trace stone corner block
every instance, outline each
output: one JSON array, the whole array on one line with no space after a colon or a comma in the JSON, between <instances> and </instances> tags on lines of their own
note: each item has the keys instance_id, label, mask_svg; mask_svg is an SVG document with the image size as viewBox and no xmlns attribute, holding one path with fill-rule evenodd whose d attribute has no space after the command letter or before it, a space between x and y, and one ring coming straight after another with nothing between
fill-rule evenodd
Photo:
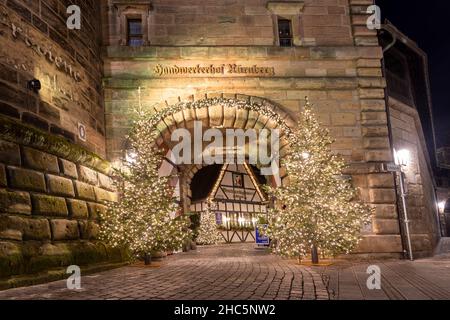
<instances>
[{"instance_id":1,"label":"stone corner block","mask_svg":"<svg viewBox=\"0 0 450 320\"><path fill-rule=\"evenodd\" d=\"M79 181L75 181L75 186L76 194L77 198L85 200L90 200L94 201L96 200L96 196L94 191L94 187L86 183L81 182Z\"/></svg>"},{"instance_id":2,"label":"stone corner block","mask_svg":"<svg viewBox=\"0 0 450 320\"><path fill-rule=\"evenodd\" d=\"M7 181L5 165L1 164L0 165L0 187L6 187L7 185Z\"/></svg>"},{"instance_id":3,"label":"stone corner block","mask_svg":"<svg viewBox=\"0 0 450 320\"><path fill-rule=\"evenodd\" d=\"M61 219L50 220L51 229L52 233L52 240L55 241L72 240L76 240L80 238L79 230L77 221L73 221Z\"/></svg>"},{"instance_id":4,"label":"stone corner block","mask_svg":"<svg viewBox=\"0 0 450 320\"><path fill-rule=\"evenodd\" d=\"M79 221L81 239L86 240L97 240L99 236L100 230L100 228L98 224L92 221Z\"/></svg>"},{"instance_id":5,"label":"stone corner block","mask_svg":"<svg viewBox=\"0 0 450 320\"><path fill-rule=\"evenodd\" d=\"M11 213L27 215L31 215L32 208L30 194L26 192L14 191L9 191L5 189L0 189L0 211L6 213Z\"/></svg>"},{"instance_id":6,"label":"stone corner block","mask_svg":"<svg viewBox=\"0 0 450 320\"><path fill-rule=\"evenodd\" d=\"M74 179L78 179L78 175L77 168L76 164L67 160L61 159L60 160L60 165L61 173L66 176Z\"/></svg>"},{"instance_id":7,"label":"stone corner block","mask_svg":"<svg viewBox=\"0 0 450 320\"><path fill-rule=\"evenodd\" d=\"M88 219L89 217L89 212L87 204L85 201L72 199L68 199L67 202L68 207L69 211L69 215L71 219Z\"/></svg>"},{"instance_id":8,"label":"stone corner block","mask_svg":"<svg viewBox=\"0 0 450 320\"><path fill-rule=\"evenodd\" d=\"M99 202L117 202L118 200L118 196L116 193L112 192L96 187L93 189L95 190L96 200Z\"/></svg>"},{"instance_id":9,"label":"stone corner block","mask_svg":"<svg viewBox=\"0 0 450 320\"><path fill-rule=\"evenodd\" d=\"M96 186L98 183L98 176L97 172L91 169L81 165L79 167L79 180Z\"/></svg>"},{"instance_id":10,"label":"stone corner block","mask_svg":"<svg viewBox=\"0 0 450 320\"><path fill-rule=\"evenodd\" d=\"M106 206L101 204L90 202L88 203L89 213L89 218L92 220L97 220L102 216L103 216L107 213L107 209L108 210Z\"/></svg>"},{"instance_id":11,"label":"stone corner block","mask_svg":"<svg viewBox=\"0 0 450 320\"><path fill-rule=\"evenodd\" d=\"M37 171L19 168L13 167L8 167L8 174L10 179L11 187L18 189L35 191L40 192L46 192L46 187L45 178L43 173Z\"/></svg>"},{"instance_id":12,"label":"stone corner block","mask_svg":"<svg viewBox=\"0 0 450 320\"><path fill-rule=\"evenodd\" d=\"M47 177L47 182L50 194L51 193L57 195L71 197L75 197L75 193L74 188L72 181L72 180L62 177L49 174L45 177Z\"/></svg>"},{"instance_id":13,"label":"stone corner block","mask_svg":"<svg viewBox=\"0 0 450 320\"><path fill-rule=\"evenodd\" d=\"M21 156L20 149L19 145L9 142L2 140L0 140L0 162L5 164L7 165L20 166L21 164Z\"/></svg>"},{"instance_id":14,"label":"stone corner block","mask_svg":"<svg viewBox=\"0 0 450 320\"><path fill-rule=\"evenodd\" d=\"M33 169L54 173L59 173L58 159L56 156L40 151L30 148L24 146L23 153L24 165L29 167Z\"/></svg>"},{"instance_id":15,"label":"stone corner block","mask_svg":"<svg viewBox=\"0 0 450 320\"><path fill-rule=\"evenodd\" d=\"M36 194L32 194L33 213L34 215L56 217L68 217L68 210L65 198L56 197L48 195Z\"/></svg>"}]
</instances>

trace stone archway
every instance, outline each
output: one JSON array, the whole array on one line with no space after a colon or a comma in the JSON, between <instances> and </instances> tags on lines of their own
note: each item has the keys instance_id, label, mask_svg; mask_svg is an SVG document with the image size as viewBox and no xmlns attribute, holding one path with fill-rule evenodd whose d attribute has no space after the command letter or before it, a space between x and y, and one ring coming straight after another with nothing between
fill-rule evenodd
<instances>
[{"instance_id":1,"label":"stone archway","mask_svg":"<svg viewBox=\"0 0 450 320\"><path fill-rule=\"evenodd\" d=\"M156 114L160 114L160 120L157 125L158 130L160 134L156 144L169 151L173 146L171 136L175 129L183 129L192 130L194 121L201 121L204 128L239 129L280 129L280 157L285 156L289 145L287 137L296 123L290 114L286 112L282 106L263 98L238 94L205 94L196 100L193 96L183 103L180 98L171 106L167 101L155 108ZM182 206L185 213L189 205L189 199L190 183L196 172L206 164L193 164L191 165L178 165L176 169L179 175L180 197L182 201ZM286 179L285 169L280 169L279 184L285 183Z\"/></svg>"}]
</instances>

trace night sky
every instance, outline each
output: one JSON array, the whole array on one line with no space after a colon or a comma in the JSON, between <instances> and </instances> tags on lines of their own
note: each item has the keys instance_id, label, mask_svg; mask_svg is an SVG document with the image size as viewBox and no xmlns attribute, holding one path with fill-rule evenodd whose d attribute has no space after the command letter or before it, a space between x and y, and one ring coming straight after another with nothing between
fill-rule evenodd
<instances>
[{"instance_id":1,"label":"night sky","mask_svg":"<svg viewBox=\"0 0 450 320\"><path fill-rule=\"evenodd\" d=\"M437 142L438 146L446 145L450 147L450 18L449 14L450 10L450 1L446 0L432 0L422 1L400 0L375 0L382 10L383 22L385 17L392 22L398 29L411 39L418 43L419 47L428 54L434 118Z\"/></svg>"}]
</instances>

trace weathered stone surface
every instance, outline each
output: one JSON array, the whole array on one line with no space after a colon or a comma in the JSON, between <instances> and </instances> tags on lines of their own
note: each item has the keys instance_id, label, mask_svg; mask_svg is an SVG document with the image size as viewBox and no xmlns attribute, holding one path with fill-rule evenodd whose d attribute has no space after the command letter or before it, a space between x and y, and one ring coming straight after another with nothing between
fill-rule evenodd
<instances>
[{"instance_id":1,"label":"weathered stone surface","mask_svg":"<svg viewBox=\"0 0 450 320\"><path fill-rule=\"evenodd\" d=\"M97 185L98 183L98 179L97 172L89 168L80 165L79 168L79 179L84 182L88 183L92 185Z\"/></svg>"},{"instance_id":2,"label":"weathered stone surface","mask_svg":"<svg viewBox=\"0 0 450 320\"><path fill-rule=\"evenodd\" d=\"M104 205L96 203L90 202L88 203L89 213L89 218L92 220L98 220L101 216L105 216L105 215L107 211L107 207Z\"/></svg>"},{"instance_id":3,"label":"weathered stone surface","mask_svg":"<svg viewBox=\"0 0 450 320\"><path fill-rule=\"evenodd\" d=\"M376 188L387 188L394 187L394 179L393 174L389 173L385 174L372 174L368 175L368 183L369 187Z\"/></svg>"},{"instance_id":4,"label":"weathered stone surface","mask_svg":"<svg viewBox=\"0 0 450 320\"><path fill-rule=\"evenodd\" d=\"M386 219L374 219L373 222L373 227L374 233L381 235L396 235L400 234L400 227L399 222L398 220Z\"/></svg>"},{"instance_id":5,"label":"weathered stone surface","mask_svg":"<svg viewBox=\"0 0 450 320\"><path fill-rule=\"evenodd\" d=\"M95 192L94 191L94 187L90 185L79 181L75 181L75 188L77 197L84 200L96 200Z\"/></svg>"},{"instance_id":6,"label":"weathered stone surface","mask_svg":"<svg viewBox=\"0 0 450 320\"><path fill-rule=\"evenodd\" d=\"M72 219L88 219L89 215L88 207L85 201L79 200L69 199L68 198L67 203L69 210L69 217Z\"/></svg>"},{"instance_id":7,"label":"weathered stone surface","mask_svg":"<svg viewBox=\"0 0 450 320\"><path fill-rule=\"evenodd\" d=\"M52 233L52 240L56 241L67 240L74 240L79 239L79 235L78 222L74 221L60 219L50 220L51 229Z\"/></svg>"},{"instance_id":8,"label":"weathered stone surface","mask_svg":"<svg viewBox=\"0 0 450 320\"><path fill-rule=\"evenodd\" d=\"M117 194L112 192L107 191L103 189L96 187L94 188L95 192L96 198L98 202L117 202Z\"/></svg>"},{"instance_id":9,"label":"weathered stone surface","mask_svg":"<svg viewBox=\"0 0 450 320\"><path fill-rule=\"evenodd\" d=\"M0 215L0 239L10 240L25 241L29 240L44 241L51 239L50 231L50 227L47 219L41 219L25 218L17 216Z\"/></svg>"},{"instance_id":10,"label":"weathered stone surface","mask_svg":"<svg viewBox=\"0 0 450 320\"><path fill-rule=\"evenodd\" d=\"M0 239L5 240L9 240L22 241L23 237L23 229L24 221L21 217L4 215L0 215Z\"/></svg>"},{"instance_id":11,"label":"weathered stone surface","mask_svg":"<svg viewBox=\"0 0 450 320\"><path fill-rule=\"evenodd\" d=\"M73 184L72 180L58 176L48 174L47 176L46 174L49 191L49 192L53 194L58 195L70 197L75 197L75 193Z\"/></svg>"},{"instance_id":12,"label":"weathered stone surface","mask_svg":"<svg viewBox=\"0 0 450 320\"><path fill-rule=\"evenodd\" d=\"M402 252L402 244L401 240L400 235L378 235L376 236L367 236L363 237L363 239L360 243L355 253L373 252L374 253L389 253Z\"/></svg>"},{"instance_id":13,"label":"weathered stone surface","mask_svg":"<svg viewBox=\"0 0 450 320\"><path fill-rule=\"evenodd\" d=\"M31 215L31 203L30 194L26 192L13 191L9 191L5 189L0 189L0 212L9 213L14 213L27 215Z\"/></svg>"},{"instance_id":14,"label":"weathered stone surface","mask_svg":"<svg viewBox=\"0 0 450 320\"><path fill-rule=\"evenodd\" d=\"M0 164L0 187L5 187L7 186L7 182L6 171L5 166L2 164Z\"/></svg>"},{"instance_id":15,"label":"weathered stone surface","mask_svg":"<svg viewBox=\"0 0 450 320\"><path fill-rule=\"evenodd\" d=\"M20 166L21 164L21 158L19 145L9 142L2 140L0 140L0 162L9 165Z\"/></svg>"},{"instance_id":16,"label":"weathered stone surface","mask_svg":"<svg viewBox=\"0 0 450 320\"><path fill-rule=\"evenodd\" d=\"M49 270L49 269L61 266L66 266L70 265L72 261L71 252L67 244L63 243L45 243L32 246L30 245L26 246L24 249L31 253L31 257L30 261L27 261L27 267L29 273L35 273L44 270Z\"/></svg>"},{"instance_id":17,"label":"weathered stone surface","mask_svg":"<svg viewBox=\"0 0 450 320\"><path fill-rule=\"evenodd\" d=\"M79 222L81 237L84 240L94 240L98 239L100 229L98 224L92 221L79 221Z\"/></svg>"},{"instance_id":18,"label":"weathered stone surface","mask_svg":"<svg viewBox=\"0 0 450 320\"><path fill-rule=\"evenodd\" d=\"M32 194L33 212L34 215L38 215L56 217L68 217L68 211L65 199L48 195Z\"/></svg>"},{"instance_id":19,"label":"weathered stone surface","mask_svg":"<svg viewBox=\"0 0 450 320\"><path fill-rule=\"evenodd\" d=\"M113 179L101 173L98 173L98 176L99 186L104 189L111 191L114 191L115 189L114 183Z\"/></svg>"},{"instance_id":20,"label":"weathered stone surface","mask_svg":"<svg viewBox=\"0 0 450 320\"><path fill-rule=\"evenodd\" d=\"M0 278L8 276L12 274L18 274L24 272L24 268L23 263L24 263L20 245L12 242L2 241L0 244Z\"/></svg>"},{"instance_id":21,"label":"weathered stone surface","mask_svg":"<svg viewBox=\"0 0 450 320\"><path fill-rule=\"evenodd\" d=\"M61 173L66 176L74 179L78 179L78 174L76 164L67 160L61 159L60 160L60 165Z\"/></svg>"},{"instance_id":22,"label":"weathered stone surface","mask_svg":"<svg viewBox=\"0 0 450 320\"><path fill-rule=\"evenodd\" d=\"M24 146L23 151L24 164L29 167L33 169L44 171L46 172L59 173L59 169L58 160L56 156L43 152L33 149Z\"/></svg>"},{"instance_id":23,"label":"weathered stone surface","mask_svg":"<svg viewBox=\"0 0 450 320\"><path fill-rule=\"evenodd\" d=\"M369 192L370 199L371 203L380 204L384 204L395 203L396 199L396 194L394 189L370 189Z\"/></svg>"},{"instance_id":24,"label":"weathered stone surface","mask_svg":"<svg viewBox=\"0 0 450 320\"><path fill-rule=\"evenodd\" d=\"M379 204L375 206L375 217L381 219L397 219L398 217L396 206L395 204Z\"/></svg>"},{"instance_id":25,"label":"weathered stone surface","mask_svg":"<svg viewBox=\"0 0 450 320\"><path fill-rule=\"evenodd\" d=\"M393 160L393 158L392 154L390 150L371 150L365 153L365 155L366 161L371 162L389 162Z\"/></svg>"},{"instance_id":26,"label":"weathered stone surface","mask_svg":"<svg viewBox=\"0 0 450 320\"><path fill-rule=\"evenodd\" d=\"M40 172L32 170L18 168L12 167L8 167L8 171L11 185L11 187L24 190L28 190L42 192L46 192L46 186L44 174Z\"/></svg>"}]
</instances>

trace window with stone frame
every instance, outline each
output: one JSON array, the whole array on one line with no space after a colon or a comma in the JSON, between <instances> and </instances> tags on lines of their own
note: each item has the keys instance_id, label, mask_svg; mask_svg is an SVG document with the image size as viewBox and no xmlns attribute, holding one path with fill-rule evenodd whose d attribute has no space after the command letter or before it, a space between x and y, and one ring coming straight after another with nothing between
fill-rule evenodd
<instances>
[{"instance_id":1,"label":"window with stone frame","mask_svg":"<svg viewBox=\"0 0 450 320\"><path fill-rule=\"evenodd\" d=\"M112 35L112 39L117 39L120 45L133 47L140 46L145 46L150 44L149 37L149 21L151 13L153 9L151 2L124 0L112 0L114 4L108 8L110 8L109 14L111 23L119 26L116 33Z\"/></svg>"},{"instance_id":2,"label":"window with stone frame","mask_svg":"<svg viewBox=\"0 0 450 320\"><path fill-rule=\"evenodd\" d=\"M274 45L285 47L289 47L302 45L303 30L302 28L301 17L304 7L304 1L299 0L299 1L288 2L284 1L269 1L267 4L267 8L272 15L274 32Z\"/></svg>"},{"instance_id":3,"label":"window with stone frame","mask_svg":"<svg viewBox=\"0 0 450 320\"><path fill-rule=\"evenodd\" d=\"M144 45L142 19L130 18L128 19L127 20L127 45L131 47L138 47Z\"/></svg>"},{"instance_id":4,"label":"window with stone frame","mask_svg":"<svg viewBox=\"0 0 450 320\"><path fill-rule=\"evenodd\" d=\"M278 29L279 45L282 47L289 47L293 46L292 20L281 18L279 16L278 21Z\"/></svg>"}]
</instances>

